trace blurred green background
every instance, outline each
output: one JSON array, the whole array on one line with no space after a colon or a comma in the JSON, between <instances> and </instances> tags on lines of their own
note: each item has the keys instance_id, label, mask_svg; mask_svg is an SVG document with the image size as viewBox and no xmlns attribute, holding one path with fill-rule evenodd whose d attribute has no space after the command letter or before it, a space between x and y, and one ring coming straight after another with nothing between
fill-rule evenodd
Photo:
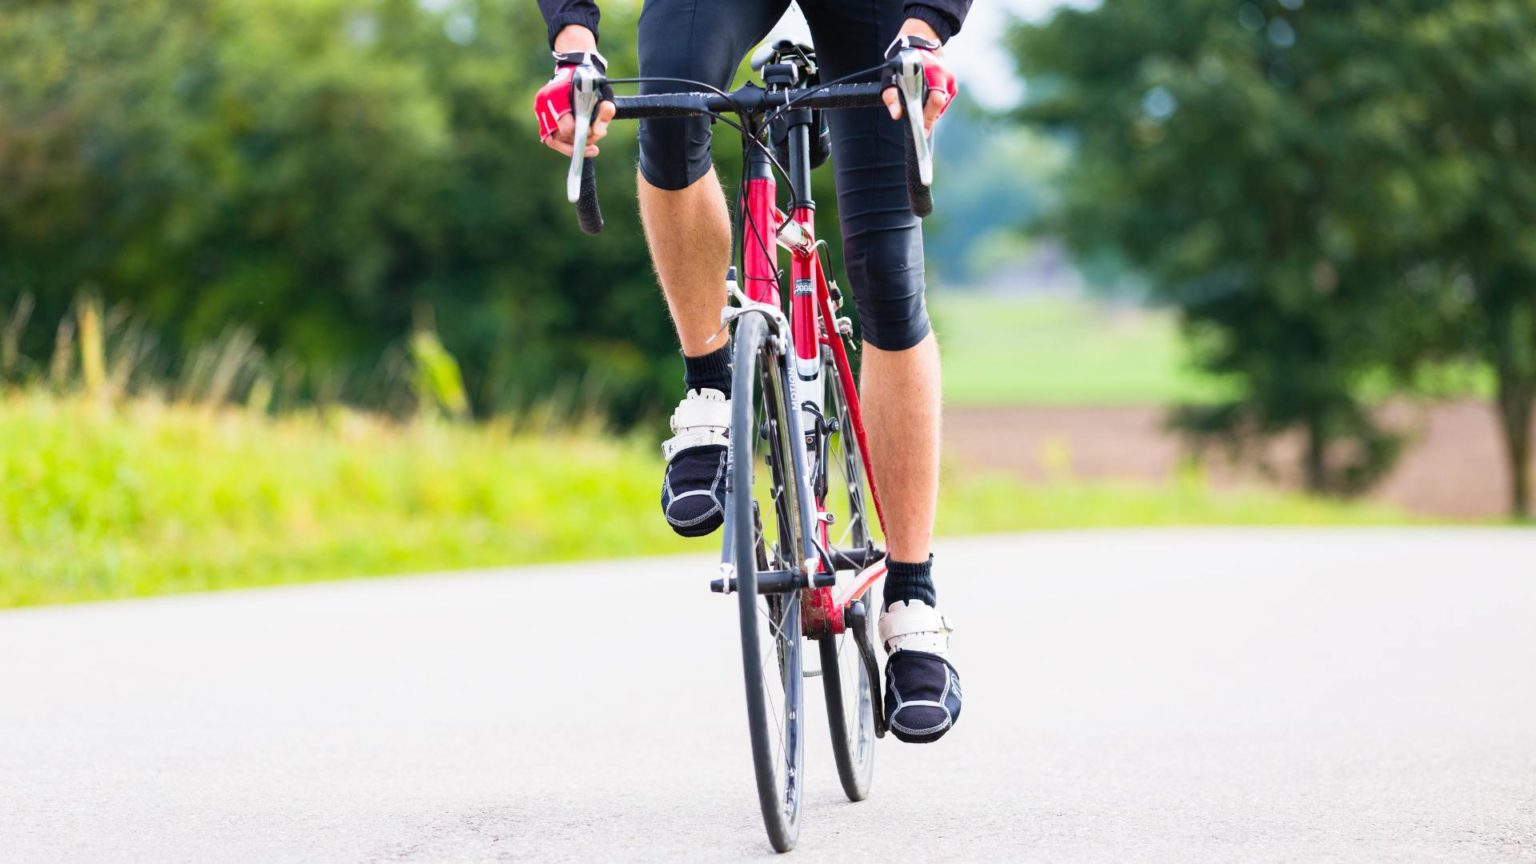
<instances>
[{"instance_id":1,"label":"blurred green background","mask_svg":"<svg viewBox=\"0 0 1536 864\"><path fill-rule=\"evenodd\" d=\"M529 103L549 72L542 20L529 0L85 0L68 3L11 0L0 16L0 606L684 548L655 515L663 418L677 397L682 367L645 250L633 201L634 128L617 125L599 162L607 231L585 238L563 196L563 161L539 146ZM930 300L946 363L945 532L1107 525L1523 519L1529 512L1536 340L1536 2L1229 0L1016 2L981 10L951 48L963 95L939 129L936 212L926 225ZM604 2L603 48L615 75L634 74L634 2ZM737 170L738 141L717 135L716 157L728 184ZM836 223L829 170L818 177L823 233Z\"/></svg>"}]
</instances>

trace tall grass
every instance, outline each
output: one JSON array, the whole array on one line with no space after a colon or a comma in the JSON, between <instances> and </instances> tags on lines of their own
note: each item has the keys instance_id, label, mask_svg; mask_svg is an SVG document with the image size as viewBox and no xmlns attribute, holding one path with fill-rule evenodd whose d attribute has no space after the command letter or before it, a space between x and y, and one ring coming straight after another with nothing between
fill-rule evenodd
<instances>
[{"instance_id":1,"label":"tall grass","mask_svg":"<svg viewBox=\"0 0 1536 864\"><path fill-rule=\"evenodd\" d=\"M381 375L409 388L410 421L323 402L297 410L279 394L294 370L270 359L238 328L193 356L170 378L146 329L122 311L85 299L65 321L46 375L16 350L17 334L32 311L23 301L0 326L0 370L14 383L0 391L0 607L432 570L708 549L716 540L690 545L670 534L658 512L661 461L653 442L612 438L556 409L480 424L451 422L469 413L456 363L427 330L382 365ZM1394 522L1400 514L1263 493L1218 494L1194 477L1165 488L1058 483L1029 487L1009 478L948 474L944 483L939 530L948 533L1110 525Z\"/></svg>"},{"instance_id":2,"label":"tall grass","mask_svg":"<svg viewBox=\"0 0 1536 864\"><path fill-rule=\"evenodd\" d=\"M176 363L130 311L84 296L58 325L49 363L38 364L18 349L35 305L23 295L0 323L0 607L418 570L658 552L679 548L674 537L650 529L658 491L652 448L633 440L614 440L580 424L574 409L535 411L523 418L469 426L470 405L457 362L427 326L365 374L381 413L366 413L337 402L335 382L265 353L247 329L234 327Z\"/></svg>"},{"instance_id":3,"label":"tall grass","mask_svg":"<svg viewBox=\"0 0 1536 864\"><path fill-rule=\"evenodd\" d=\"M280 352L269 355L249 328L232 323L216 339L181 353L165 350L150 327L123 304L108 307L90 293L78 299L54 330L52 358L44 365L19 350L36 305L29 295L19 297L9 310L0 309L0 387L28 390L42 388L59 395L77 395L108 404L142 397L166 403L214 408L235 405L261 413L287 413L344 404L406 420L419 416L460 421L470 419L473 411L458 363L436 334L430 309L419 312L417 329L370 368L343 370L307 368Z\"/></svg>"},{"instance_id":4,"label":"tall grass","mask_svg":"<svg viewBox=\"0 0 1536 864\"><path fill-rule=\"evenodd\" d=\"M574 430L562 440L516 433L505 425L457 426L434 421L404 425L343 409L274 418L139 399L108 407L81 397L63 399L36 390L0 400L0 606L137 595L422 570L662 552L684 548L659 525L656 459L649 446Z\"/></svg>"}]
</instances>

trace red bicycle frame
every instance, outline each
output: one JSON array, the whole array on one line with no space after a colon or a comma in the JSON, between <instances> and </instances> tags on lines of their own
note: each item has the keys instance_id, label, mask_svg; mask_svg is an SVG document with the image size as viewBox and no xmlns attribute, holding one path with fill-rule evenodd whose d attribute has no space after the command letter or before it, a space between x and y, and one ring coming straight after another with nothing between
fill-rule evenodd
<instances>
[{"instance_id":1,"label":"red bicycle frame","mask_svg":"<svg viewBox=\"0 0 1536 864\"><path fill-rule=\"evenodd\" d=\"M745 181L743 240L744 293L753 301L781 307L777 250L780 246L790 254L791 294L788 319L793 337L792 369L803 380L813 377L819 387L823 346L829 350L847 403L848 415L862 460L864 472L882 532L886 524L870 457L857 389L826 276L817 253L813 207L796 206L791 217L777 207L777 186L770 171L766 176L753 176ZM802 616L807 635L844 632L843 609L862 596L886 571L884 558L867 566L842 588L807 588L802 597ZM815 529L823 549L831 548L825 500L814 501Z\"/></svg>"}]
</instances>

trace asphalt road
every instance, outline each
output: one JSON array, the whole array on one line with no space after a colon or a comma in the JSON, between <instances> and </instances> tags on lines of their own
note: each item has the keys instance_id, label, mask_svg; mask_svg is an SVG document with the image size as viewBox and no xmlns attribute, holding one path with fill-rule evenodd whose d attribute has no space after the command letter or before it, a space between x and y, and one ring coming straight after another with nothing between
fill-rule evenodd
<instances>
[{"instance_id":1,"label":"asphalt road","mask_svg":"<svg viewBox=\"0 0 1536 864\"><path fill-rule=\"evenodd\" d=\"M1425 531L1201 531L1069 533L944 542L938 550L940 599L960 626L954 646L968 701L959 727L927 748L881 742L871 801L847 804L832 768L818 688L812 688L808 791L797 860L918 861L1536 861L1536 532ZM732 606L706 590L710 559L698 557L395 579L0 613L0 862L714 861L769 858L753 794Z\"/></svg>"}]
</instances>

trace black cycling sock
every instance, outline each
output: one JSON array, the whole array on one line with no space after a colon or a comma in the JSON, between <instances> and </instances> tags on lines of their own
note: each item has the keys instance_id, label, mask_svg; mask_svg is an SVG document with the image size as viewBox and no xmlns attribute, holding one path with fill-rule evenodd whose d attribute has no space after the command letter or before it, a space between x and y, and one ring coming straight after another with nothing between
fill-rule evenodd
<instances>
[{"instance_id":1,"label":"black cycling sock","mask_svg":"<svg viewBox=\"0 0 1536 864\"><path fill-rule=\"evenodd\" d=\"M910 563L888 560L886 580L884 586L884 602L886 609L895 602L920 600L931 607L936 606L936 594L931 575L933 558L931 554L923 563Z\"/></svg>"},{"instance_id":2,"label":"black cycling sock","mask_svg":"<svg viewBox=\"0 0 1536 864\"><path fill-rule=\"evenodd\" d=\"M689 390L706 389L718 390L727 398L731 396L732 368L730 345L726 345L708 354L697 357L684 356L685 368L685 385Z\"/></svg>"}]
</instances>

